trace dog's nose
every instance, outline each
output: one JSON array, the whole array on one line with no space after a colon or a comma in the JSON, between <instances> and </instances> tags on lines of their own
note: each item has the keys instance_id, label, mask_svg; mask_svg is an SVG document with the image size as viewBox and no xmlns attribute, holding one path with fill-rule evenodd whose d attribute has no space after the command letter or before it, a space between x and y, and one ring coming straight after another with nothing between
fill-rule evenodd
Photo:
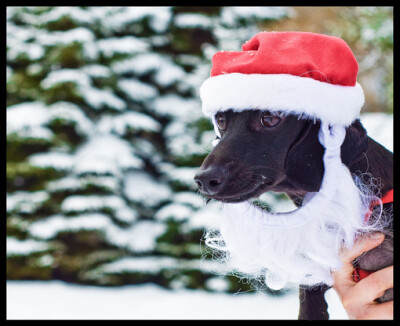
<instances>
[{"instance_id":1,"label":"dog's nose","mask_svg":"<svg viewBox=\"0 0 400 326\"><path fill-rule=\"evenodd\" d=\"M225 180L226 175L226 171L223 167L219 166L211 166L204 170L198 171L195 176L194 179L198 186L201 193L205 195L214 195L219 192Z\"/></svg>"}]
</instances>

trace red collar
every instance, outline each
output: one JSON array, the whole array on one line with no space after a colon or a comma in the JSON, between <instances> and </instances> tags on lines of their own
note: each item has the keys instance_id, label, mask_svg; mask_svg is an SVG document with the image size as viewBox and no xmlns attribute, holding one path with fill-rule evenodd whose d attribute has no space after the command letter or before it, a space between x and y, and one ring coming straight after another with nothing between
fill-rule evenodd
<instances>
[{"instance_id":1,"label":"red collar","mask_svg":"<svg viewBox=\"0 0 400 326\"><path fill-rule=\"evenodd\" d=\"M383 196L381 200L382 204L391 203L393 202L393 189L391 189ZM380 205L380 201L376 200L376 201L371 202L370 206L370 210L366 215L364 221L367 222L372 213L373 207L379 205Z\"/></svg>"},{"instance_id":2,"label":"red collar","mask_svg":"<svg viewBox=\"0 0 400 326\"><path fill-rule=\"evenodd\" d=\"M353 272L353 280L357 282L361 280L369 275L373 273L373 271L366 271L361 269L357 266L355 266ZM383 196L381 200L382 204L392 203L393 201L393 189L391 189ZM366 215L365 217L365 221L369 221L368 220L372 212L373 207L381 204L380 203L379 201L375 201L371 203L370 210Z\"/></svg>"},{"instance_id":3,"label":"red collar","mask_svg":"<svg viewBox=\"0 0 400 326\"><path fill-rule=\"evenodd\" d=\"M393 201L393 189L390 190L383 196L382 201L383 204L390 203L394 202Z\"/></svg>"}]
</instances>

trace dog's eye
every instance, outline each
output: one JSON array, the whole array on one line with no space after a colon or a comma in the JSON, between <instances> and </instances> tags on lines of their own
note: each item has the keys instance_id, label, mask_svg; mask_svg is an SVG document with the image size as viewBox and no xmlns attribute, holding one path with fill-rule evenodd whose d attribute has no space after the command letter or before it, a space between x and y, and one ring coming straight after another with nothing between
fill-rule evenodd
<instances>
[{"instance_id":1,"label":"dog's eye","mask_svg":"<svg viewBox=\"0 0 400 326\"><path fill-rule=\"evenodd\" d=\"M281 120L280 116L272 113L270 112L265 112L262 117L261 120L262 125L265 127L272 127L277 125Z\"/></svg>"},{"instance_id":2,"label":"dog's eye","mask_svg":"<svg viewBox=\"0 0 400 326\"><path fill-rule=\"evenodd\" d=\"M224 114L217 114L216 119L215 117L218 128L222 131L224 131L226 127L226 120L224 116L222 115Z\"/></svg>"}]
</instances>

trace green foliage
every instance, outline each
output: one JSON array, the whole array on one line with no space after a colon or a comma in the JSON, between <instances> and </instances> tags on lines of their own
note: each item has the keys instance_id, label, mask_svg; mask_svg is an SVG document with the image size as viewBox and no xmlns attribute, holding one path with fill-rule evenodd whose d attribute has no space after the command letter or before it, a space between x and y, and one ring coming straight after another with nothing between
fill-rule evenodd
<instances>
[{"instance_id":1,"label":"green foliage","mask_svg":"<svg viewBox=\"0 0 400 326\"><path fill-rule=\"evenodd\" d=\"M342 13L337 22L329 27L333 34L342 37L358 55L358 59L360 68L359 73L359 77L363 78L363 75L371 74L370 78L374 78L375 82L379 89L382 89L379 100L385 105L381 108L370 108L371 111L380 111L393 113L393 7L349 7L340 12Z\"/></svg>"},{"instance_id":2,"label":"green foliage","mask_svg":"<svg viewBox=\"0 0 400 326\"><path fill-rule=\"evenodd\" d=\"M59 279L70 282L111 286L152 282L171 288L180 287L212 289L208 281L215 277L212 271L202 268L198 261L205 258L198 247L207 223L192 225L191 218L202 212L204 205L193 181L193 172L201 163L210 147L213 130L211 123L202 117L198 90L201 83L209 74L211 54L227 44L235 50L257 29L256 23L282 18L286 13L280 8L262 7L246 11L233 7L7 7L7 278L15 280L32 279ZM229 291L236 291L236 278L228 277L232 284Z\"/></svg>"}]
</instances>

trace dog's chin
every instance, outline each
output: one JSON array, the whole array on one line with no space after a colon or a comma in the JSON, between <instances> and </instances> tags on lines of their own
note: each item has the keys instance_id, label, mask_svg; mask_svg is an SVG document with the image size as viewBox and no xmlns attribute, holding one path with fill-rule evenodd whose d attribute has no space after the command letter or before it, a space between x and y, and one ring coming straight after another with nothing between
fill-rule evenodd
<instances>
[{"instance_id":1,"label":"dog's chin","mask_svg":"<svg viewBox=\"0 0 400 326\"><path fill-rule=\"evenodd\" d=\"M252 189L246 192L247 191L240 191L242 192L237 194L231 195L233 194L225 195L226 196L222 195L219 194L211 196L207 196L209 200L213 199L225 203L237 203L246 201L258 197L267 190L268 187L264 184L258 186L254 189Z\"/></svg>"}]
</instances>

